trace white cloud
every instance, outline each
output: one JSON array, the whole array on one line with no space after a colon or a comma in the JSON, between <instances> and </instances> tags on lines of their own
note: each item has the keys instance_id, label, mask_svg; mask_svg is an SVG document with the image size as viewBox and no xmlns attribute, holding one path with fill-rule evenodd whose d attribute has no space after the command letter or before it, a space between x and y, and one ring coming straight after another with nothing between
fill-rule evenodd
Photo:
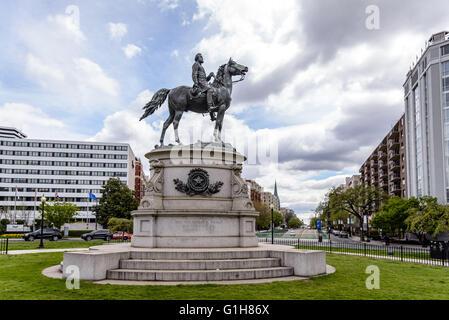
<instances>
[{"instance_id":1,"label":"white cloud","mask_svg":"<svg viewBox=\"0 0 449 320\"><path fill-rule=\"evenodd\" d=\"M17 128L27 135L31 139L57 139L80 140L84 140L85 136L76 133L62 121L51 117L45 113L42 109L27 104L19 103L4 103L0 108L0 124L3 125Z\"/></svg>"},{"instance_id":2,"label":"white cloud","mask_svg":"<svg viewBox=\"0 0 449 320\"><path fill-rule=\"evenodd\" d=\"M119 90L119 86L118 82L114 79L107 76L99 65L93 62L86 58L74 58L75 67L75 71L79 78L78 84L82 86L86 85L90 89L97 90L111 96L118 96Z\"/></svg>"},{"instance_id":3,"label":"white cloud","mask_svg":"<svg viewBox=\"0 0 449 320\"><path fill-rule=\"evenodd\" d=\"M128 44L127 46L122 48L127 58L130 59L136 56L141 54L142 50L141 48L133 44Z\"/></svg>"},{"instance_id":4,"label":"white cloud","mask_svg":"<svg viewBox=\"0 0 449 320\"><path fill-rule=\"evenodd\" d=\"M53 32L57 33L59 32L65 35L70 37L75 42L79 43L87 39L84 34L80 29L79 16L79 11L78 7L74 6L70 6L66 8L69 10L66 15L59 14L52 16L51 15L47 17L47 21L54 26ZM70 11L70 7L72 10Z\"/></svg>"},{"instance_id":5,"label":"white cloud","mask_svg":"<svg viewBox=\"0 0 449 320\"><path fill-rule=\"evenodd\" d=\"M27 54L26 65L27 72L31 77L35 77L40 83L43 87L48 87L48 81L64 81L64 75L63 71L56 66L52 66L44 64L40 59L31 54Z\"/></svg>"},{"instance_id":6,"label":"white cloud","mask_svg":"<svg viewBox=\"0 0 449 320\"><path fill-rule=\"evenodd\" d=\"M178 57L179 55L179 51L176 49L172 51L171 54L172 57Z\"/></svg>"},{"instance_id":7,"label":"white cloud","mask_svg":"<svg viewBox=\"0 0 449 320\"><path fill-rule=\"evenodd\" d=\"M176 9L179 5L179 0L160 0L159 5L159 6L163 11L166 10L171 10Z\"/></svg>"},{"instance_id":8,"label":"white cloud","mask_svg":"<svg viewBox=\"0 0 449 320\"><path fill-rule=\"evenodd\" d=\"M59 15L49 16L43 20L28 22L27 27L18 29L18 44L23 47L24 55L17 58L22 59L25 73L29 80L37 83L44 89L39 95L51 97L52 105L64 106L64 110L69 113L90 112L98 111L103 112L115 108L118 104L120 86L118 81L111 77L98 63L87 57L89 50L85 47L89 44L86 37L82 32L79 23L79 18L76 7L72 6L66 15Z\"/></svg>"},{"instance_id":9,"label":"white cloud","mask_svg":"<svg viewBox=\"0 0 449 320\"><path fill-rule=\"evenodd\" d=\"M128 32L127 25L123 23L109 23L108 26L109 26L110 38L114 40L121 40L127 33Z\"/></svg>"}]
</instances>

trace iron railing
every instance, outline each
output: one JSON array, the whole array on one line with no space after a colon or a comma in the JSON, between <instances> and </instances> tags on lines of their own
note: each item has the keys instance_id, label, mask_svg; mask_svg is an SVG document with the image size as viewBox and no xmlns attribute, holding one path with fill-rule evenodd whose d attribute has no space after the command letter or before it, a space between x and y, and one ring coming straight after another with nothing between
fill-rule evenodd
<instances>
[{"instance_id":1,"label":"iron railing","mask_svg":"<svg viewBox=\"0 0 449 320\"><path fill-rule=\"evenodd\" d=\"M405 262L417 263L436 266L449 266L449 248L444 246L435 245L425 248L406 246L382 245L375 245L364 242L348 241L326 241L320 242L316 240L287 239L277 238L273 240L275 245L282 245L293 246L298 249L315 250L325 251L334 254L341 254L384 259ZM259 242L268 243L273 242L268 238L259 238Z\"/></svg>"},{"instance_id":2,"label":"iron railing","mask_svg":"<svg viewBox=\"0 0 449 320\"><path fill-rule=\"evenodd\" d=\"M4 239L0 239L0 255L7 255L8 253L9 239L7 238L2 238Z\"/></svg>"}]
</instances>

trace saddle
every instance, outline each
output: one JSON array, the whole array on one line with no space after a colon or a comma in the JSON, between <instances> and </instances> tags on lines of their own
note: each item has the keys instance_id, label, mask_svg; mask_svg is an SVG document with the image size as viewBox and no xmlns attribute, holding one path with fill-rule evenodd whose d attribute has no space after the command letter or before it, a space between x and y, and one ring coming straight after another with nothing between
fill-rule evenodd
<instances>
[{"instance_id":1,"label":"saddle","mask_svg":"<svg viewBox=\"0 0 449 320\"><path fill-rule=\"evenodd\" d=\"M189 101L193 101L196 103L202 103L207 104L207 94L205 91L201 92L201 90L199 88L195 87L191 87L189 93ZM212 97L214 102L216 101L217 97L217 92L215 88L211 88L212 92Z\"/></svg>"}]
</instances>

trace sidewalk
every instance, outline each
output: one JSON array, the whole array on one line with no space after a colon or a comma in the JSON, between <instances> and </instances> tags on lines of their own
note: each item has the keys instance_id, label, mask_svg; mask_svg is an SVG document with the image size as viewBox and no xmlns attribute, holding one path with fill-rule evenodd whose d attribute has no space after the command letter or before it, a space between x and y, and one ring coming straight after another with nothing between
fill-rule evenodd
<instances>
[{"instance_id":1,"label":"sidewalk","mask_svg":"<svg viewBox=\"0 0 449 320\"><path fill-rule=\"evenodd\" d=\"M71 248L67 249L45 249L39 250L41 249L27 250L18 250L8 251L8 255L16 255L31 254L48 253L65 252L69 251L73 252L80 251L86 251L90 249L88 248Z\"/></svg>"}]
</instances>

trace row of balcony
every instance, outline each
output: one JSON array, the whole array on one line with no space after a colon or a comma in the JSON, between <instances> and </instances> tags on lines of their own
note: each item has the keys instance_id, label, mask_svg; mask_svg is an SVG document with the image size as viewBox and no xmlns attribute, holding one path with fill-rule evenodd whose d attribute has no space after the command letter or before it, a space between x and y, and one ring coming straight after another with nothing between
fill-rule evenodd
<instances>
[{"instance_id":1,"label":"row of balcony","mask_svg":"<svg viewBox=\"0 0 449 320\"><path fill-rule=\"evenodd\" d=\"M397 139L390 139L388 143L388 148L390 149L394 148L398 148L400 144L399 138L395 138Z\"/></svg>"},{"instance_id":2,"label":"row of balcony","mask_svg":"<svg viewBox=\"0 0 449 320\"><path fill-rule=\"evenodd\" d=\"M399 137L399 132L398 128L393 128L388 135L388 139L393 139L397 137Z\"/></svg>"}]
</instances>

